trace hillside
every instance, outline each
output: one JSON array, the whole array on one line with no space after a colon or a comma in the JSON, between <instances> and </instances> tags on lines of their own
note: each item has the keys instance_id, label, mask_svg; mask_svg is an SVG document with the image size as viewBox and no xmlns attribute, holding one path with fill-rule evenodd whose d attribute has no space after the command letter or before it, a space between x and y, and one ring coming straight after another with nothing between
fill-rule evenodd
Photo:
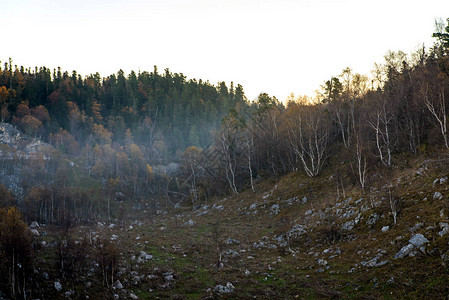
<instances>
[{"instance_id":1,"label":"hillside","mask_svg":"<svg viewBox=\"0 0 449 300\"><path fill-rule=\"evenodd\" d=\"M347 69L325 81L316 99L292 96L286 105L264 92L252 103L246 99L242 86L220 82L217 86L167 70L161 75L157 69L125 75L123 70L102 79L98 73L87 76L40 67L34 70L13 66L11 58L0 71L0 298L29 299L69 298L76 299L218 298L441 298L448 295L449 171L449 26L440 26L434 47L407 55L401 51L386 53L384 64L377 65L372 78Z\"/></svg>"},{"instance_id":2,"label":"hillside","mask_svg":"<svg viewBox=\"0 0 449 300\"><path fill-rule=\"evenodd\" d=\"M313 179L293 173L276 180L267 180L256 185L256 193L249 191L192 208L186 208L163 212L150 220L140 213L120 224L69 227L63 238L64 261L73 263L72 275L62 278L50 267L57 263L56 249L61 239L61 229L46 226L35 229L35 241L39 243L35 271L41 294L78 299L87 296L96 299L103 296L101 262L93 253L105 247L117 255L114 268L118 271L113 278L107 277L111 289L107 292L109 298L168 298L188 299L225 297L234 298L391 298L443 298L447 293L447 269L449 233L448 215L449 185L448 177L449 157L445 153L405 160L404 166L394 168L388 184L380 177L368 192L355 187L347 187L344 195L337 196L335 174L327 173ZM55 290L55 282L62 283L61 291ZM394 224L393 212L397 212L397 224ZM394 209L390 201L390 195L395 198Z\"/></svg>"}]
</instances>

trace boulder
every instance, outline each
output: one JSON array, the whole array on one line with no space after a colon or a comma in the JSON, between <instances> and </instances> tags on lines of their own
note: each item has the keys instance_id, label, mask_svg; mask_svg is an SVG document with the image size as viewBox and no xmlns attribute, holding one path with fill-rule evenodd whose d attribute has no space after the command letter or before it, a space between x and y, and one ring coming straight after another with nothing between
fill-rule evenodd
<instances>
[{"instance_id":1,"label":"boulder","mask_svg":"<svg viewBox=\"0 0 449 300\"><path fill-rule=\"evenodd\" d=\"M58 292L62 291L63 288L61 283L59 281L55 281L57 282L54 282L54 286L55 288Z\"/></svg>"},{"instance_id":2,"label":"boulder","mask_svg":"<svg viewBox=\"0 0 449 300\"><path fill-rule=\"evenodd\" d=\"M191 220L189 220L181 225L183 227L190 227L195 225L195 222L194 221L190 219Z\"/></svg>"},{"instance_id":3,"label":"boulder","mask_svg":"<svg viewBox=\"0 0 449 300\"><path fill-rule=\"evenodd\" d=\"M434 201L435 200L439 200L443 199L443 195L439 192L435 192L433 196Z\"/></svg>"},{"instance_id":4,"label":"boulder","mask_svg":"<svg viewBox=\"0 0 449 300\"><path fill-rule=\"evenodd\" d=\"M411 244L409 244L401 248L399 252L394 256L394 259L403 258L407 256L414 248L415 247Z\"/></svg>"},{"instance_id":5,"label":"boulder","mask_svg":"<svg viewBox=\"0 0 449 300\"><path fill-rule=\"evenodd\" d=\"M226 285L219 285L215 286L214 291L215 292L219 294L226 294L233 293L235 288L232 283L228 282L227 281Z\"/></svg>"},{"instance_id":6,"label":"boulder","mask_svg":"<svg viewBox=\"0 0 449 300\"><path fill-rule=\"evenodd\" d=\"M296 239L303 235L307 233L306 227L304 225L296 224L287 232L287 237L290 239Z\"/></svg>"},{"instance_id":7,"label":"boulder","mask_svg":"<svg viewBox=\"0 0 449 300\"><path fill-rule=\"evenodd\" d=\"M32 228L36 228L40 227L38 223L39 222L33 221L30 225L29 227Z\"/></svg>"},{"instance_id":8,"label":"boulder","mask_svg":"<svg viewBox=\"0 0 449 300\"><path fill-rule=\"evenodd\" d=\"M441 237L447 234L448 232L449 234L449 225L448 223L440 222L439 224L441 229L443 229L438 233Z\"/></svg>"},{"instance_id":9,"label":"boulder","mask_svg":"<svg viewBox=\"0 0 449 300\"><path fill-rule=\"evenodd\" d=\"M429 242L429 240L425 238L422 234L415 234L409 241L409 243L418 248L424 245L424 244Z\"/></svg>"}]
</instances>

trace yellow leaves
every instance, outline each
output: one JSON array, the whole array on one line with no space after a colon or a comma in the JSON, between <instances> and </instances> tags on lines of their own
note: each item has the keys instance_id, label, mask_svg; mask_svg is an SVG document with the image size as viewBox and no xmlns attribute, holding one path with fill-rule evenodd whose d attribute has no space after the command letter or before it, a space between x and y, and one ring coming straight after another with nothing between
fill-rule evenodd
<instances>
[{"instance_id":1,"label":"yellow leaves","mask_svg":"<svg viewBox=\"0 0 449 300\"><path fill-rule=\"evenodd\" d=\"M95 120L98 122L100 122L104 119L103 118L101 114L101 106L98 102L94 101L93 101L91 109Z\"/></svg>"},{"instance_id":2,"label":"yellow leaves","mask_svg":"<svg viewBox=\"0 0 449 300\"><path fill-rule=\"evenodd\" d=\"M152 181L154 179L154 175L152 167L148 164L146 164L146 172L147 180Z\"/></svg>"},{"instance_id":3,"label":"yellow leaves","mask_svg":"<svg viewBox=\"0 0 449 300\"><path fill-rule=\"evenodd\" d=\"M139 146L135 144L131 144L129 147L129 154L131 159L136 160L141 160L143 159L143 155L141 150L140 150Z\"/></svg>"},{"instance_id":4,"label":"yellow leaves","mask_svg":"<svg viewBox=\"0 0 449 300\"><path fill-rule=\"evenodd\" d=\"M105 144L110 144L112 141L112 133L108 130L102 125L94 124L93 126L93 130L95 137L97 140L97 142Z\"/></svg>"}]
</instances>

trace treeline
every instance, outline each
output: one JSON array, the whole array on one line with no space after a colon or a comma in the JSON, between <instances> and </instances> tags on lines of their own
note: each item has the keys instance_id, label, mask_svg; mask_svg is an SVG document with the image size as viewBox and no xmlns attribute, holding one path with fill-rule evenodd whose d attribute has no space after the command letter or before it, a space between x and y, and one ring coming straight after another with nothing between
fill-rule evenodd
<instances>
[{"instance_id":1,"label":"treeline","mask_svg":"<svg viewBox=\"0 0 449 300\"><path fill-rule=\"evenodd\" d=\"M34 69L14 66L11 59L0 68L0 98L1 118L3 122L11 122L29 134L41 137L45 139L58 134L63 135L68 132L76 142L76 146L72 143L67 147L59 146L75 155L86 143L90 145L111 143L121 145L131 142L143 147L151 159L161 161L174 158L177 153L192 145L205 148L212 140L213 133L220 125L221 120L231 108L243 111L248 105L242 86L231 83L229 89L223 81L216 86L196 79L187 80L183 74L172 73L167 69L161 75L155 66L153 72L131 72L126 76L122 70L103 79L98 73L84 77L74 71L70 74L59 69L51 70L45 67Z\"/></svg>"}]
</instances>

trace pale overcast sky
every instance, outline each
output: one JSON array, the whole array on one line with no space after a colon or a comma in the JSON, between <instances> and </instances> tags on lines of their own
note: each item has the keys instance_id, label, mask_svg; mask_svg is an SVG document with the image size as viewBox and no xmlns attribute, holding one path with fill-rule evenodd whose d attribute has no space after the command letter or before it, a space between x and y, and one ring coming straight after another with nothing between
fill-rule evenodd
<instances>
[{"instance_id":1,"label":"pale overcast sky","mask_svg":"<svg viewBox=\"0 0 449 300\"><path fill-rule=\"evenodd\" d=\"M242 84L248 98L252 100L261 92L266 92L283 101L290 93L311 95L325 80L340 73L346 67L350 67L356 72L369 74L375 62L382 62L384 54L389 50L402 50L409 53L417 49L423 43L430 48L435 18L449 18L449 0L380 0L374 1L352 0L174 0L56 0L0 0L0 27L3 33L0 45L0 60L4 61L11 57L15 64L27 67L42 66L53 68L58 66L67 71L77 70L82 76L98 72L104 77L122 69L128 74L130 70L152 71L154 64L161 70L168 68L173 72L182 73L189 78L208 80L213 84L223 81Z\"/></svg>"}]
</instances>

